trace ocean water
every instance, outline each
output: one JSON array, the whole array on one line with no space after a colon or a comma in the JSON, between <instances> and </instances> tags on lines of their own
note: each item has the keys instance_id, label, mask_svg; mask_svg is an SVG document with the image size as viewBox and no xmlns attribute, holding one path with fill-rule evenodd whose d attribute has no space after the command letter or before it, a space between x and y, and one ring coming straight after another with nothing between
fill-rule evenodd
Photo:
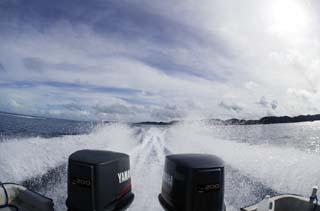
<instances>
[{"instance_id":1,"label":"ocean water","mask_svg":"<svg viewBox=\"0 0 320 211\"><path fill-rule=\"evenodd\" d=\"M51 119L39 117L26 116L22 115L9 114L0 112L0 142L9 139L13 138L15 139L20 138L35 137L35 136L47 138L58 137L58 136L80 134L86 134L91 132L96 125L96 123L92 122L83 122L67 120L55 119Z\"/></svg>"},{"instance_id":2,"label":"ocean water","mask_svg":"<svg viewBox=\"0 0 320 211\"><path fill-rule=\"evenodd\" d=\"M66 210L65 204L67 187L66 169L68 156L76 150L85 149L99 149L119 151L130 154L133 190L136 196L135 200L128 210L133 211L149 210L162 211L157 198L160 191L162 174L165 155L172 153L207 153L214 154L222 158L226 163L225 192L225 199L227 206L227 210L233 211L262 199L266 194L293 193L309 196L312 186L320 184L320 122L312 122L289 124L238 126L221 126L209 125L202 122L183 123L170 126L162 126L152 125L144 126L125 124L90 124L86 122L78 122L59 120L30 118L25 116L0 115L0 181L7 181L20 183L53 199L55 204L55 209L59 211Z\"/></svg>"}]
</instances>

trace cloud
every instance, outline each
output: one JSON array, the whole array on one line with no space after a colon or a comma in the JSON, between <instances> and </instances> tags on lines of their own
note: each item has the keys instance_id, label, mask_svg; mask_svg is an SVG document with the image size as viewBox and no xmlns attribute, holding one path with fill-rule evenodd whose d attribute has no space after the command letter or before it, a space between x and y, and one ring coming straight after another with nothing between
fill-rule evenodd
<instances>
[{"instance_id":1,"label":"cloud","mask_svg":"<svg viewBox=\"0 0 320 211\"><path fill-rule=\"evenodd\" d=\"M259 85L256 83L252 81L249 81L245 83L245 87L250 90L254 90L259 88Z\"/></svg>"},{"instance_id":2,"label":"cloud","mask_svg":"<svg viewBox=\"0 0 320 211\"><path fill-rule=\"evenodd\" d=\"M152 109L151 113L151 117L154 117L152 118L157 119L163 121L170 121L180 119L184 117L186 112L184 111L176 105L170 105L168 104L163 107L155 108Z\"/></svg>"},{"instance_id":3,"label":"cloud","mask_svg":"<svg viewBox=\"0 0 320 211\"><path fill-rule=\"evenodd\" d=\"M259 105L263 108L265 109L269 109L271 108L272 110L276 110L278 107L278 101L274 99L272 100L268 100L267 97L264 96L263 95L257 103Z\"/></svg>"},{"instance_id":4,"label":"cloud","mask_svg":"<svg viewBox=\"0 0 320 211\"><path fill-rule=\"evenodd\" d=\"M63 105L67 110L76 111L82 111L83 109L81 105L74 103L71 103Z\"/></svg>"},{"instance_id":5,"label":"cloud","mask_svg":"<svg viewBox=\"0 0 320 211\"><path fill-rule=\"evenodd\" d=\"M235 103L230 103L222 101L219 104L219 106L229 111L231 111L237 113L242 111L244 109L239 105L238 105Z\"/></svg>"},{"instance_id":6,"label":"cloud","mask_svg":"<svg viewBox=\"0 0 320 211\"><path fill-rule=\"evenodd\" d=\"M56 117L66 115L71 118L111 119L124 121L147 120L166 120L191 117L211 117L228 118L234 116L255 118L263 116L269 110L277 114L294 114L315 111L320 102L317 96L320 84L320 46L318 20L319 14L314 12L320 5L311 0L308 7L304 1L292 0L303 7L310 21L301 32L287 32L274 26L273 8L277 0L253 2L249 0L239 2L230 0L222 1L173 1L166 0L151 2L144 0L105 1L95 0L90 1L80 0L76 2L59 0L53 2L37 0L31 0L26 3L22 0L11 1L5 0L0 2L0 37L1 41L0 56L1 60L0 69L0 83L1 110L12 110L25 113L47 115ZM13 106L10 99L24 105L24 108Z\"/></svg>"},{"instance_id":7,"label":"cloud","mask_svg":"<svg viewBox=\"0 0 320 211\"><path fill-rule=\"evenodd\" d=\"M38 58L34 58L26 57L28 58L23 58L23 63L26 69L30 71L37 72L35 73L40 73L44 71L44 66L45 64L41 61L42 60Z\"/></svg>"},{"instance_id":8,"label":"cloud","mask_svg":"<svg viewBox=\"0 0 320 211\"><path fill-rule=\"evenodd\" d=\"M0 73L6 73L7 72L3 64L0 63Z\"/></svg>"},{"instance_id":9,"label":"cloud","mask_svg":"<svg viewBox=\"0 0 320 211\"><path fill-rule=\"evenodd\" d=\"M270 104L272 109L274 110L277 109L278 105L278 101L277 100L273 100Z\"/></svg>"},{"instance_id":10,"label":"cloud","mask_svg":"<svg viewBox=\"0 0 320 211\"><path fill-rule=\"evenodd\" d=\"M260 99L259 103L258 101L257 103L263 107L268 108L269 106L269 102L267 101L265 96L262 96Z\"/></svg>"},{"instance_id":11,"label":"cloud","mask_svg":"<svg viewBox=\"0 0 320 211\"><path fill-rule=\"evenodd\" d=\"M135 108L134 108L120 104L114 104L107 106L97 105L94 107L95 111L99 113L114 114L126 114L124 115L130 114L134 114L135 112L133 111L137 109Z\"/></svg>"},{"instance_id":12,"label":"cloud","mask_svg":"<svg viewBox=\"0 0 320 211\"><path fill-rule=\"evenodd\" d=\"M290 95L295 97L300 98L305 101L309 101L312 97L313 98L314 95L315 94L307 90L303 89L301 89L289 88L287 92Z\"/></svg>"}]
</instances>

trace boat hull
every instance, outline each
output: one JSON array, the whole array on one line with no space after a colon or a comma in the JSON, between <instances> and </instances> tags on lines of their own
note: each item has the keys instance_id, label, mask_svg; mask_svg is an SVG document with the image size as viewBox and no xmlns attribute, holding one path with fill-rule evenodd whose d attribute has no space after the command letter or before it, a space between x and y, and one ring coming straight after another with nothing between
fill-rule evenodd
<instances>
[{"instance_id":1,"label":"boat hull","mask_svg":"<svg viewBox=\"0 0 320 211\"><path fill-rule=\"evenodd\" d=\"M242 211L320 211L320 206L311 202L306 198L301 196L288 194L283 194L285 195L280 195L272 197L268 199L265 199L257 203L240 209ZM268 200L267 202L265 201Z\"/></svg>"},{"instance_id":2,"label":"boat hull","mask_svg":"<svg viewBox=\"0 0 320 211\"><path fill-rule=\"evenodd\" d=\"M17 207L19 211L53 211L54 207L52 199L48 198L30 190L20 185L12 183L2 183L2 185L0 185L0 211L16 211Z\"/></svg>"}]
</instances>

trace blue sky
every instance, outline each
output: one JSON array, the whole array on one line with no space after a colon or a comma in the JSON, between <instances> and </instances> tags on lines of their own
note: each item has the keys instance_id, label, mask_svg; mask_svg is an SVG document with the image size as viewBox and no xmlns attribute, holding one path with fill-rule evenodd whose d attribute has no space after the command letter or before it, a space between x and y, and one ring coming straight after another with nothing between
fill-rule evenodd
<instances>
[{"instance_id":1,"label":"blue sky","mask_svg":"<svg viewBox=\"0 0 320 211\"><path fill-rule=\"evenodd\" d=\"M223 118L257 118L267 115L290 115L319 113L320 97L318 92L320 75L320 52L318 2L314 0L264 0L260 1L212 0L189 1L175 0L148 1L144 0L76 0L71 1L59 0L55 1L37 0L1 0L0 8L0 110L4 111L61 118L110 120L121 121L168 121L178 119Z\"/></svg>"}]
</instances>

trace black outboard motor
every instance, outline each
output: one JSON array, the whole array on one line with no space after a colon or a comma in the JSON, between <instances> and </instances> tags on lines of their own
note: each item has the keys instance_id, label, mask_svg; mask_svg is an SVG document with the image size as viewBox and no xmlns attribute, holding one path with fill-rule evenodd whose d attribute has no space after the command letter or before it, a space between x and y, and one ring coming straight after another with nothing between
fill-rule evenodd
<instances>
[{"instance_id":1,"label":"black outboard motor","mask_svg":"<svg viewBox=\"0 0 320 211\"><path fill-rule=\"evenodd\" d=\"M198 154L178 154L174 155L168 155L166 158L161 193L159 196L160 205L167 211L221 211L225 210L224 201L224 165L222 160L214 155Z\"/></svg>"},{"instance_id":2,"label":"black outboard motor","mask_svg":"<svg viewBox=\"0 0 320 211\"><path fill-rule=\"evenodd\" d=\"M131 181L129 156L126 154L108 151L88 150L81 150L70 155L68 169L68 197L66 203L69 211L121 211L126 209L132 202L134 198L134 195L131 191Z\"/></svg>"}]
</instances>

